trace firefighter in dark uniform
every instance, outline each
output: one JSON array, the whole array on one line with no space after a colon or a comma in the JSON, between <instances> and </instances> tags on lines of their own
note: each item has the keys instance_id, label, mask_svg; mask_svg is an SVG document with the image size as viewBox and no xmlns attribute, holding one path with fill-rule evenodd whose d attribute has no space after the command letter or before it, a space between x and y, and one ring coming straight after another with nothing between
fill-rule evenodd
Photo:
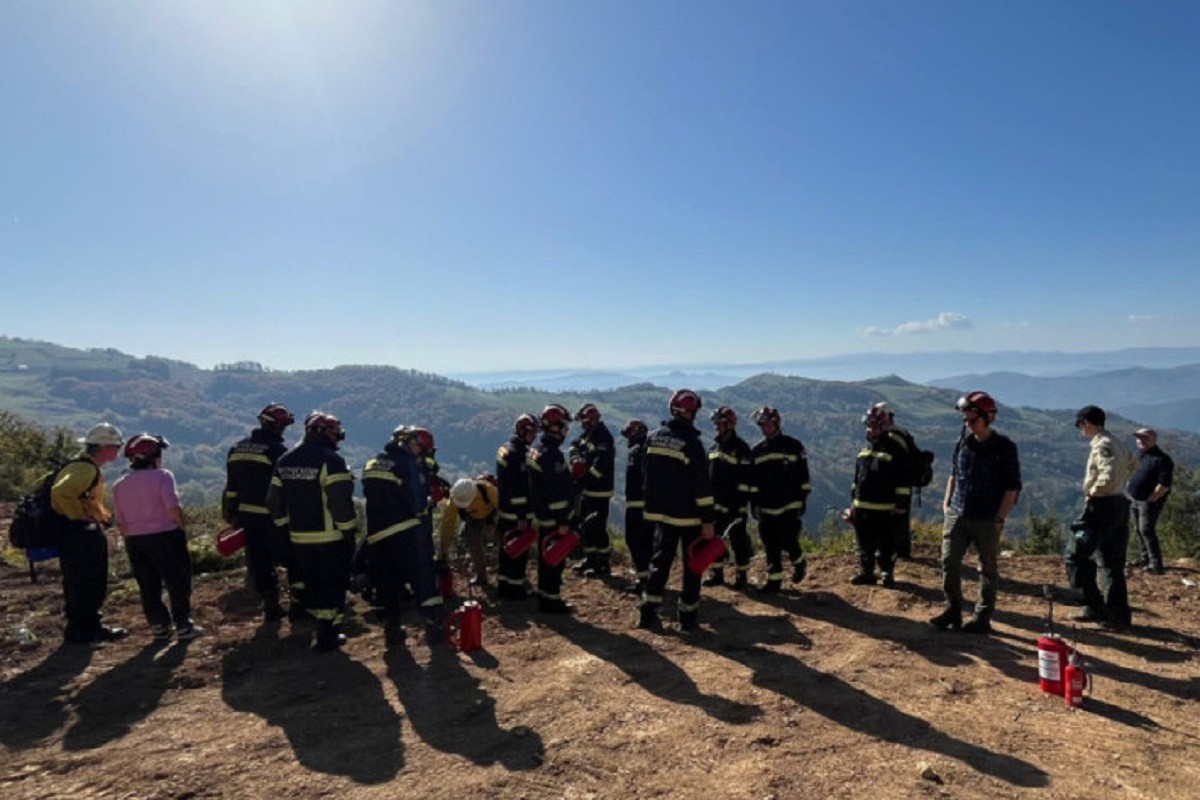
<instances>
[{"instance_id":1,"label":"firefighter in dark uniform","mask_svg":"<svg viewBox=\"0 0 1200 800\"><path fill-rule=\"evenodd\" d=\"M529 472L529 499L539 537L538 579L539 611L558 614L571 613L575 607L562 599L560 592L565 561L553 567L546 563L544 555L552 536L569 533L569 519L575 491L574 481L561 448L569 429L571 418L570 412L561 405L553 404L545 407L540 416L541 435L536 445L529 450L527 460Z\"/></svg>"},{"instance_id":2,"label":"firefighter in dark uniform","mask_svg":"<svg viewBox=\"0 0 1200 800\"><path fill-rule=\"evenodd\" d=\"M354 489L353 478L337 449L345 434L340 421L329 413L313 412L306 417L304 441L278 459L267 500L277 526L289 528L297 571L304 584L304 607L317 624L315 648L321 651L333 650L344 644L345 638L340 629L343 619L357 524L352 497Z\"/></svg>"},{"instance_id":3,"label":"firefighter in dark uniform","mask_svg":"<svg viewBox=\"0 0 1200 800\"><path fill-rule=\"evenodd\" d=\"M784 572L782 558L785 551L792 564L791 582L798 585L806 575L807 563L799 541L807 498L811 489L806 449L798 439L782 433L781 416L778 410L768 405L755 411L754 419L765 437L752 448L753 470L751 510L758 515L760 536L767 558L767 580L758 591L769 594L781 591Z\"/></svg>"},{"instance_id":4,"label":"firefighter in dark uniform","mask_svg":"<svg viewBox=\"0 0 1200 800\"><path fill-rule=\"evenodd\" d=\"M644 457L648 429L645 423L638 419L630 419L620 433L628 442L628 456L625 480L625 539L635 571L636 582L626 587L625 591L639 595L643 593L650 569L650 562L653 551L653 528L644 519Z\"/></svg>"},{"instance_id":5,"label":"firefighter in dark uniform","mask_svg":"<svg viewBox=\"0 0 1200 800\"><path fill-rule=\"evenodd\" d=\"M611 548L608 530L609 505L614 493L615 465L615 452L614 437L601 419L601 415L595 404L587 403L580 407L573 418L581 424L583 432L570 446L570 459L573 475L579 483L579 525L585 560L575 568L578 573L591 577L611 575Z\"/></svg>"},{"instance_id":6,"label":"firefighter in dark uniform","mask_svg":"<svg viewBox=\"0 0 1200 800\"><path fill-rule=\"evenodd\" d=\"M868 446L858 452L851 494L852 502L844 518L854 526L860 570L850 581L853 585L874 585L878 580L875 571L877 560L881 571L883 586L894 587L895 539L895 517L901 513L901 489L907 489L906 450L887 432L888 412L876 406L869 409L863 418Z\"/></svg>"},{"instance_id":7,"label":"firefighter in dark uniform","mask_svg":"<svg viewBox=\"0 0 1200 800\"><path fill-rule=\"evenodd\" d=\"M908 483L897 494L897 509L892 519L894 548L898 558L907 559L911 558L912 539L911 524L912 489L916 482L914 473L916 469L919 450L914 437L909 431L895 424L895 413L886 401L873 404L872 409L877 409L884 415L885 423L884 432L898 447L898 453L904 463L898 467L901 475L906 476L902 482Z\"/></svg>"},{"instance_id":8,"label":"firefighter in dark uniform","mask_svg":"<svg viewBox=\"0 0 1200 800\"><path fill-rule=\"evenodd\" d=\"M442 640L444 617L443 599L438 590L435 567L427 472L422 460L435 449L434 438L426 428L403 426L394 429L392 438L383 451L367 462L362 474L367 530L368 561L388 564L385 573L399 584L408 584L426 626L427 638L432 645ZM387 625L387 637L392 640L397 633L398 617L392 614Z\"/></svg>"},{"instance_id":9,"label":"firefighter in dark uniform","mask_svg":"<svg viewBox=\"0 0 1200 800\"><path fill-rule=\"evenodd\" d=\"M513 530L527 531L535 523L529 501L529 474L527 462L528 452L540 429L538 419L530 414L521 414L514 423L514 435L498 449L496 457L496 475L498 483L498 529L504 534ZM525 580L529 551L524 552L515 558L509 557L501 540L498 554L497 597L501 599L520 600L530 596Z\"/></svg>"},{"instance_id":10,"label":"firefighter in dark uniform","mask_svg":"<svg viewBox=\"0 0 1200 800\"><path fill-rule=\"evenodd\" d=\"M66 622L64 636L67 642L97 646L123 638L128 634L125 628L103 625L101 611L108 589L108 544L104 529L113 519L105 503L105 480L100 467L116 459L125 443L121 431L110 423L100 423L89 430L85 437L79 440L85 449L60 469L52 481L50 495L52 509L63 517L59 550Z\"/></svg>"},{"instance_id":11,"label":"firefighter in dark uniform","mask_svg":"<svg viewBox=\"0 0 1200 800\"><path fill-rule=\"evenodd\" d=\"M736 433L737 413L729 406L720 406L710 417L715 429L714 441L708 452L710 480L714 498L714 528L717 533L727 537L732 551L736 574L733 589L744 589L747 585L747 575L753 550L745 519L750 495L752 456L750 446ZM704 582L704 586L718 586L724 584L724 567L729 561L728 552L713 568L711 576Z\"/></svg>"},{"instance_id":12,"label":"firefighter in dark uniform","mask_svg":"<svg viewBox=\"0 0 1200 800\"><path fill-rule=\"evenodd\" d=\"M303 586L298 584L290 538L286 529L276 527L265 502L277 461L287 450L283 440L284 430L294 422L294 416L282 404L270 403L260 411L257 418L260 426L234 445L228 452L226 465L227 479L222 502L222 516L225 522L244 531L247 567L257 592L262 599L264 618L269 621L281 619L285 613L280 604L276 565L283 567L288 580L289 614L293 620L303 616L299 600Z\"/></svg>"},{"instance_id":13,"label":"firefighter in dark uniform","mask_svg":"<svg viewBox=\"0 0 1200 800\"><path fill-rule=\"evenodd\" d=\"M701 406L701 398L689 389L679 389L669 400L670 419L647 438L644 464L645 520L655 525L654 548L650 572L640 609L639 628L653 630L659 625L659 608L663 601L663 594L676 553L682 547L685 560L688 549L697 539L713 539L714 500L710 487L707 455L693 422ZM702 578L684 565L681 591L678 602L678 619L681 631L687 633L696 629Z\"/></svg>"}]
</instances>

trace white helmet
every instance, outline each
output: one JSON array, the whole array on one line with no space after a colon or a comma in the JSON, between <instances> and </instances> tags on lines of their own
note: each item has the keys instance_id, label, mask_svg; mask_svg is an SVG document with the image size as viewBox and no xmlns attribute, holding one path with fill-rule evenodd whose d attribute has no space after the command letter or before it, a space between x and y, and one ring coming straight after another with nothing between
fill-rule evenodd
<instances>
[{"instance_id":1,"label":"white helmet","mask_svg":"<svg viewBox=\"0 0 1200 800\"><path fill-rule=\"evenodd\" d=\"M474 481L467 478L463 478L456 481L450 489L450 500L459 508L466 508L475 498L478 491Z\"/></svg>"},{"instance_id":2,"label":"white helmet","mask_svg":"<svg viewBox=\"0 0 1200 800\"><path fill-rule=\"evenodd\" d=\"M103 446L124 446L125 440L121 432L114 424L103 422L91 428L83 438L78 440L80 444Z\"/></svg>"}]
</instances>

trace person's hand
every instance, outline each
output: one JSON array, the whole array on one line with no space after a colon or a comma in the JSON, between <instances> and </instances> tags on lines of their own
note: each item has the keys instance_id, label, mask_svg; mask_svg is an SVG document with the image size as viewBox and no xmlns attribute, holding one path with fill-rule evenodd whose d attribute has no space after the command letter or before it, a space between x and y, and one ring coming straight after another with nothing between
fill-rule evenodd
<instances>
[{"instance_id":1,"label":"person's hand","mask_svg":"<svg viewBox=\"0 0 1200 800\"><path fill-rule=\"evenodd\" d=\"M701 538L705 540L712 540L715 536L715 530L712 523L705 523L701 525Z\"/></svg>"}]
</instances>

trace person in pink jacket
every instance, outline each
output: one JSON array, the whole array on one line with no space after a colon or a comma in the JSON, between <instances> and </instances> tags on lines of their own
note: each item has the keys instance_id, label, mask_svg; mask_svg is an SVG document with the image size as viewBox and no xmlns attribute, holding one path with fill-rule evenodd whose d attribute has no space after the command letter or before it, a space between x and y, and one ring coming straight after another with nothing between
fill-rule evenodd
<instances>
[{"instance_id":1,"label":"person in pink jacket","mask_svg":"<svg viewBox=\"0 0 1200 800\"><path fill-rule=\"evenodd\" d=\"M171 638L173 620L176 637L181 641L195 638L204 631L191 620L191 589L192 577L182 510L173 474L161 468L162 452L169 443L161 436L144 433L133 436L125 445L124 454L130 463L130 470L113 485L114 518L122 535L140 594L144 613L157 641ZM162 598L164 584L170 601L169 611Z\"/></svg>"}]
</instances>

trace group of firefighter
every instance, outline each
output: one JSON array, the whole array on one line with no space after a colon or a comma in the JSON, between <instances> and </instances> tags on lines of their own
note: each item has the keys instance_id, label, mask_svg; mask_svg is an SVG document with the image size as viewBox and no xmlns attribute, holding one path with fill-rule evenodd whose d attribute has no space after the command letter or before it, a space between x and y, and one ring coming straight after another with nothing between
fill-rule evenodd
<instances>
[{"instance_id":1,"label":"group of firefighter","mask_svg":"<svg viewBox=\"0 0 1200 800\"><path fill-rule=\"evenodd\" d=\"M574 413L558 403L516 418L512 436L497 450L495 471L450 483L439 475L434 435L423 426L401 425L361 472L367 535L358 542L353 475L338 450L346 432L336 416L315 410L304 419L304 440L288 451L283 432L296 421L285 406L273 402L259 411L259 426L229 450L222 513L227 522L244 530L248 570L267 620L314 621L316 650L333 650L345 643L342 627L348 590L357 590L379 610L389 639L403 635L397 619L403 603L416 602L431 644L443 637L445 613L440 579L461 529L473 566L472 584L488 589L486 539L496 543L496 599L506 603L536 597L538 612L563 615L574 609L561 592L566 562L546 557L553 545L578 535L583 558L571 568L581 576L608 578L612 573L608 515L616 478L616 444L596 405L587 402ZM763 436L753 447L738 435L736 411L723 405L709 415L715 439L706 451L697 424L703 401L694 391L680 388L668 400L669 417L653 431L643 420L630 419L619 432L627 441L625 537L637 580L622 589L641 595L638 628L661 629L660 607L673 562L699 541L723 537L729 552L714 563L707 579L685 567L677 607L680 632L696 629L702 585L721 585L732 570L732 588L745 591L753 548L747 522L756 519L768 572L755 591L768 595L804 580L808 566L799 540L811 482L804 444L784 432L779 410L764 405L752 415ZM858 455L850 505L843 518L855 528L861 569L852 582L892 585L895 560L909 554L909 513L915 444L885 403L877 403L862 416L867 442ZM285 567L289 608L281 604L276 565ZM447 498L435 544L432 510ZM537 565L535 587L526 578L531 556ZM581 434L567 444L571 423L578 422ZM516 540L529 542L528 548L505 546Z\"/></svg>"}]
</instances>

